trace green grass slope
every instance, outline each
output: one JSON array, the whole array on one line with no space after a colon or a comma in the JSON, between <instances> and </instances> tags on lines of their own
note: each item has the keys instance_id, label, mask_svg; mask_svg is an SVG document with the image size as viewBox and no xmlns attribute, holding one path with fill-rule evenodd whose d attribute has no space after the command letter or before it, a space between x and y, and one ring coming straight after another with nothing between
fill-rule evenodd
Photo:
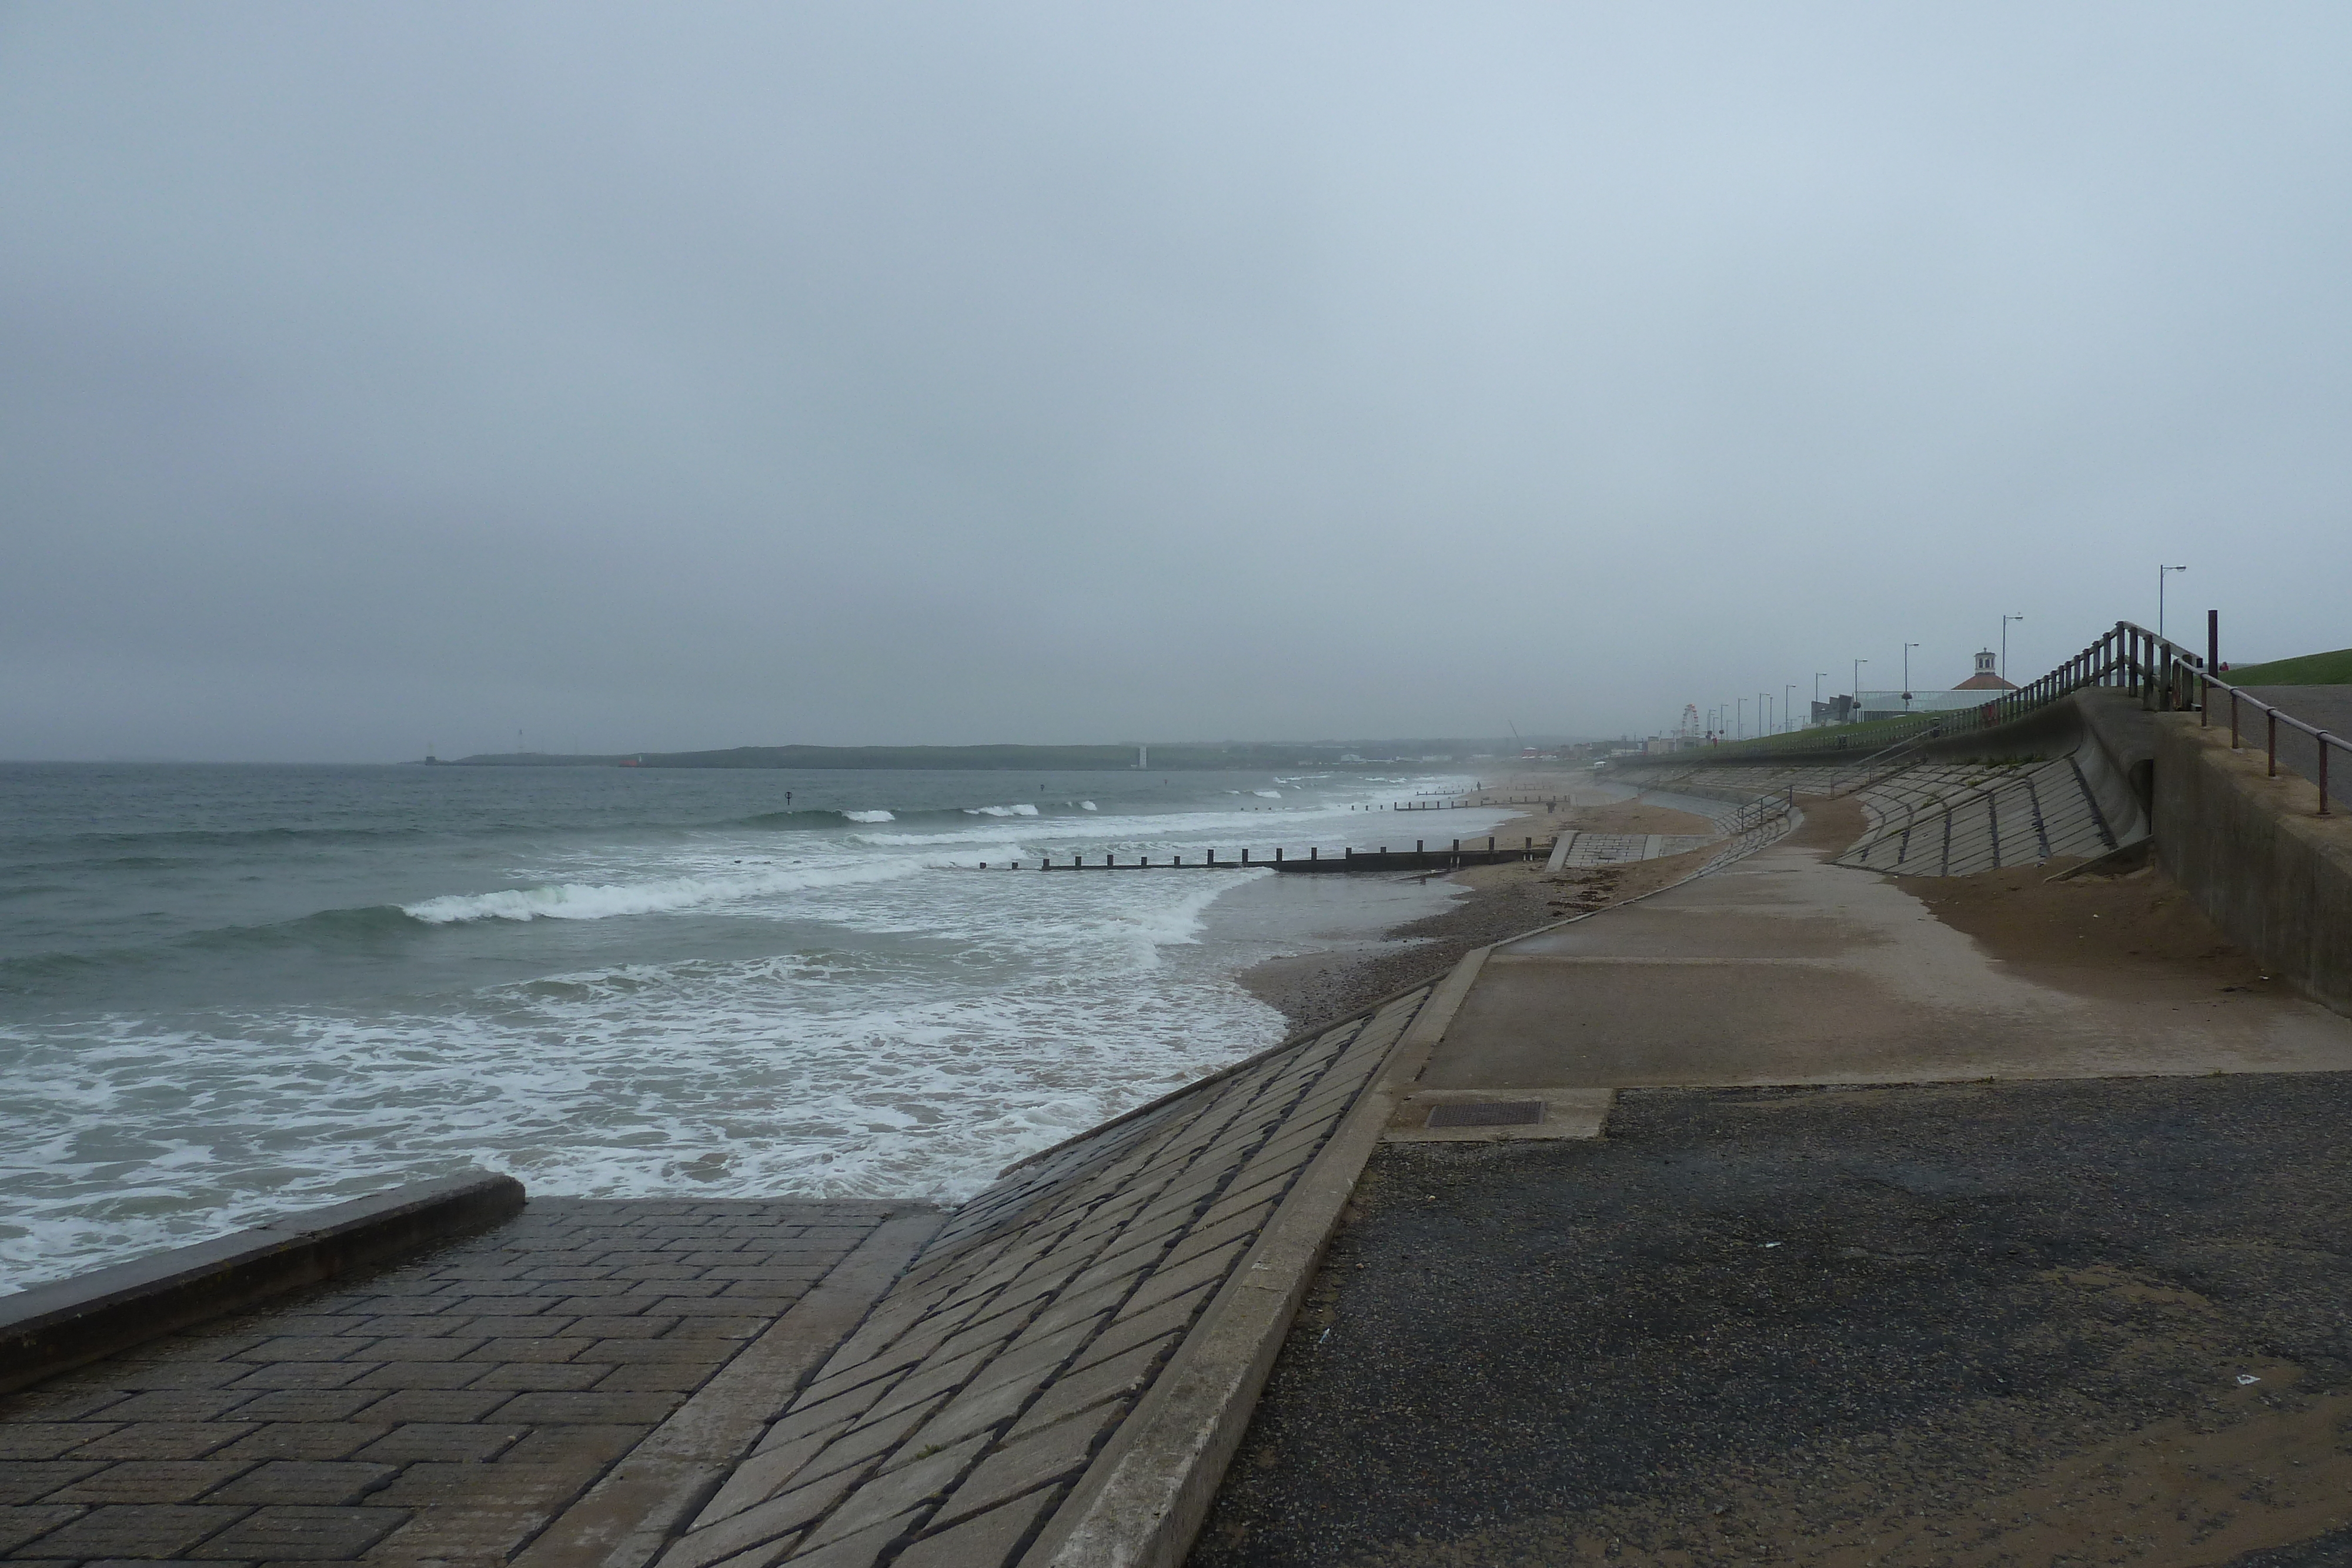
<instances>
[{"instance_id":1,"label":"green grass slope","mask_svg":"<svg viewBox=\"0 0 2352 1568\"><path fill-rule=\"evenodd\" d=\"M2224 677L2234 685L2311 685L2352 684L2352 647L2331 652L2274 661L2259 664L2232 666Z\"/></svg>"}]
</instances>

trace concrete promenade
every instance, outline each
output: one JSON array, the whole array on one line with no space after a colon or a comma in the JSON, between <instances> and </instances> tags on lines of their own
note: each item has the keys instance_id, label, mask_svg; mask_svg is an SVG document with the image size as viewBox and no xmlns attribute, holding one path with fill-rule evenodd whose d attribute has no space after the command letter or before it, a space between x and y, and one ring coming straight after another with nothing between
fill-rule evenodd
<instances>
[{"instance_id":1,"label":"concrete promenade","mask_svg":"<svg viewBox=\"0 0 2352 1568\"><path fill-rule=\"evenodd\" d=\"M2317 1563L2352 1521L2352 1022L2274 986L2149 879L2048 885L2042 867L1901 880L1835 858L1915 806L1894 786L1746 828L1664 893L1500 944L1350 1019L1307 1033L1020 1165L953 1214L908 1204L534 1202L499 1229L93 1364L0 1400L0 1557L51 1563L337 1562L567 1568L1125 1568L1192 1559L1202 1564L1806 1562Z\"/></svg>"},{"instance_id":2,"label":"concrete promenade","mask_svg":"<svg viewBox=\"0 0 2352 1568\"><path fill-rule=\"evenodd\" d=\"M2051 888L2032 866L1957 883L1895 880L1832 862L1865 827L1854 801L1810 800L1799 831L1700 881L1493 948L1431 1058L1318 1274L1192 1560L1202 1568L1338 1563L2341 1563L2352 1550L2352 1454L2336 1435L2352 1409L2351 1155L2352 1022L2200 952L2107 940L2097 921L2128 916L2154 882ZM1412 1109L1438 1103L1541 1106L1553 1138L1525 1126L1414 1135ZM2038 913L2008 935L1949 923L1963 892Z\"/></svg>"}]
</instances>

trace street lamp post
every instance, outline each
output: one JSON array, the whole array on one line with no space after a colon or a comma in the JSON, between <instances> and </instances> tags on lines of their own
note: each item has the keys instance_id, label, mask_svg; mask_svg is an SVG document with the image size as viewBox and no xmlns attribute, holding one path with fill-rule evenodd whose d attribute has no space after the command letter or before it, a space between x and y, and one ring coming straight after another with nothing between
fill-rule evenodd
<instances>
[{"instance_id":1,"label":"street lamp post","mask_svg":"<svg viewBox=\"0 0 2352 1568\"><path fill-rule=\"evenodd\" d=\"M1856 721L1860 721L1862 706L1860 699L1859 668L1862 664L1869 662L1866 658L1858 658L1853 661L1853 697L1854 705L1853 717Z\"/></svg>"},{"instance_id":2,"label":"street lamp post","mask_svg":"<svg viewBox=\"0 0 2352 1568\"><path fill-rule=\"evenodd\" d=\"M1817 672L1814 676L1814 689L1813 703L1817 711L1821 702L1820 685L1821 681L1827 677L1828 672Z\"/></svg>"},{"instance_id":3,"label":"street lamp post","mask_svg":"<svg viewBox=\"0 0 2352 1568\"><path fill-rule=\"evenodd\" d=\"M2006 680L2006 641L2008 625L2013 622L2021 622L2025 618L2021 612L2017 614L2004 614L2001 619L2000 664L1999 673L2002 679Z\"/></svg>"},{"instance_id":4,"label":"street lamp post","mask_svg":"<svg viewBox=\"0 0 2352 1568\"><path fill-rule=\"evenodd\" d=\"M1747 698L1742 697L1737 700L1735 738L1744 738L1745 706Z\"/></svg>"},{"instance_id":5,"label":"street lamp post","mask_svg":"<svg viewBox=\"0 0 2352 1568\"><path fill-rule=\"evenodd\" d=\"M1903 646L1903 655L1904 670L1902 695L1906 710L1910 709L1912 699L1911 685L1908 674L1908 657L1911 650L1921 645L1916 643L1905 643Z\"/></svg>"},{"instance_id":6,"label":"street lamp post","mask_svg":"<svg viewBox=\"0 0 2352 1568\"><path fill-rule=\"evenodd\" d=\"M2168 574L2175 572L2185 572L2189 568L2185 565L2159 565L2159 596L2158 637L2161 642L2165 637L2165 589Z\"/></svg>"}]
</instances>

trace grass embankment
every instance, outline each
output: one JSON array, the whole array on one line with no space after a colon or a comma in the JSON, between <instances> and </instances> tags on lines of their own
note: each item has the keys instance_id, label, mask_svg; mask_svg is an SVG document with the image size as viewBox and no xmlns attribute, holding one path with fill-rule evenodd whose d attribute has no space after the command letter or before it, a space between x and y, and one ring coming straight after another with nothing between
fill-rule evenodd
<instances>
[{"instance_id":1,"label":"grass embankment","mask_svg":"<svg viewBox=\"0 0 2352 1568\"><path fill-rule=\"evenodd\" d=\"M2230 668L2223 676L2233 685L2352 685L2352 648Z\"/></svg>"}]
</instances>

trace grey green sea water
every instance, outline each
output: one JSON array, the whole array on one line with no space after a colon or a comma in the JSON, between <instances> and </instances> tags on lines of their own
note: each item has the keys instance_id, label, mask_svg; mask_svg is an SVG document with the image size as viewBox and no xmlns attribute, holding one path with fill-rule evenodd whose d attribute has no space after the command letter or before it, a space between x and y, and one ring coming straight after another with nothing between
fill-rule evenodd
<instances>
[{"instance_id":1,"label":"grey green sea water","mask_svg":"<svg viewBox=\"0 0 2352 1568\"><path fill-rule=\"evenodd\" d=\"M1459 781L1448 776L947 773L587 768L26 764L0 766L0 1288L19 1288L299 1208L478 1164L512 1172L541 1194L963 1197L1008 1163L1280 1038L1284 1020L1234 980L1249 964L1380 929L1444 903L1444 887L1200 870L1062 875L979 871L1017 859L1153 855L1405 841L1423 822L1367 813ZM1459 810L1442 819L1447 834L1484 832L1502 813Z\"/></svg>"}]
</instances>

